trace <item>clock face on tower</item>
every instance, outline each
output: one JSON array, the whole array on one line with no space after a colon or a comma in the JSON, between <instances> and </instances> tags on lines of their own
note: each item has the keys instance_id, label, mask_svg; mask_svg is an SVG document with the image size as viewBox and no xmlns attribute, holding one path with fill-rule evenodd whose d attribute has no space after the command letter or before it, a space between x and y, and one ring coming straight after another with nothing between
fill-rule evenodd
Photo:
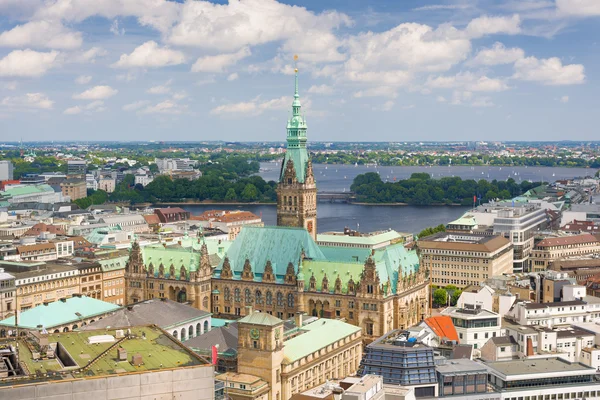
<instances>
[{"instance_id":1,"label":"clock face on tower","mask_svg":"<svg viewBox=\"0 0 600 400\"><path fill-rule=\"evenodd\" d=\"M255 340L259 339L260 333L258 329L254 328L250 330L250 337Z\"/></svg>"}]
</instances>

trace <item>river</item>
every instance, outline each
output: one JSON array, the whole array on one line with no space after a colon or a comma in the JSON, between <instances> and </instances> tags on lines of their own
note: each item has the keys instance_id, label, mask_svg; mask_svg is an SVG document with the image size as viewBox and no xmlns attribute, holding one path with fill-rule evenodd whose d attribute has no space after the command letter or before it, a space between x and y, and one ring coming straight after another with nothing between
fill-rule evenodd
<instances>
[{"instance_id":1,"label":"river","mask_svg":"<svg viewBox=\"0 0 600 400\"><path fill-rule=\"evenodd\" d=\"M355 176L367 172L379 172L383 180L404 179L416 172L428 172L435 178L446 176L459 176L464 179L492 179L505 180L511 177L516 180L551 181L595 174L595 170L582 168L544 167L483 167L479 166L427 167L373 167L346 165L327 165L315 164L314 169L319 191L330 191L337 192L348 191ZM450 206L397 206L345 204L321 202L318 206L318 232L337 231L343 230L345 226L365 232L370 232L389 228L402 232L417 233L427 227L447 223L458 218L469 209L468 207ZM262 216L265 225L276 225L276 205L203 205L185 205L181 207L195 214L214 209L243 209ZM261 176L266 180L278 180L280 163L261 163Z\"/></svg>"}]
</instances>

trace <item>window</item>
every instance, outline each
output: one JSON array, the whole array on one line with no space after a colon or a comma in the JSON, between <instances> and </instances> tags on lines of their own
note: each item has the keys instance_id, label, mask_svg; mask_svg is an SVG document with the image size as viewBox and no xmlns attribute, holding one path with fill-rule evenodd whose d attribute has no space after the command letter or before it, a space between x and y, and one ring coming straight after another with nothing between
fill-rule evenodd
<instances>
[{"instance_id":1,"label":"window","mask_svg":"<svg viewBox=\"0 0 600 400\"><path fill-rule=\"evenodd\" d=\"M276 305L279 307L283 307L284 304L283 295L281 292L277 292L276 299Z\"/></svg>"},{"instance_id":2,"label":"window","mask_svg":"<svg viewBox=\"0 0 600 400\"><path fill-rule=\"evenodd\" d=\"M253 347L254 349L258 349L259 348L258 346L258 342L259 341L255 340L253 342Z\"/></svg>"},{"instance_id":3,"label":"window","mask_svg":"<svg viewBox=\"0 0 600 400\"><path fill-rule=\"evenodd\" d=\"M293 293L289 293L287 297L287 304L288 308L293 308L294 306L294 297Z\"/></svg>"},{"instance_id":4,"label":"window","mask_svg":"<svg viewBox=\"0 0 600 400\"><path fill-rule=\"evenodd\" d=\"M500 350L501 352L505 352L506 348L505 347L501 347Z\"/></svg>"},{"instance_id":5,"label":"window","mask_svg":"<svg viewBox=\"0 0 600 400\"><path fill-rule=\"evenodd\" d=\"M247 304L251 304L252 302L251 293L250 289L246 288L244 292L245 294L245 303Z\"/></svg>"},{"instance_id":6,"label":"window","mask_svg":"<svg viewBox=\"0 0 600 400\"><path fill-rule=\"evenodd\" d=\"M230 301L231 296L230 291L231 290L227 287L225 287L224 290L224 300L226 301Z\"/></svg>"},{"instance_id":7,"label":"window","mask_svg":"<svg viewBox=\"0 0 600 400\"><path fill-rule=\"evenodd\" d=\"M273 303L273 299L272 292L268 291L266 293L266 304L267 306L271 306Z\"/></svg>"}]
</instances>

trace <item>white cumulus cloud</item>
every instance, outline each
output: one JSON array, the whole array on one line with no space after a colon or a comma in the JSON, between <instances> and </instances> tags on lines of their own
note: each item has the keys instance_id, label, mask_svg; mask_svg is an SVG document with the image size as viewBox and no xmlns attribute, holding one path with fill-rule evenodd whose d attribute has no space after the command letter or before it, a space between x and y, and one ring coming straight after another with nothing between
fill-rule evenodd
<instances>
[{"instance_id":1,"label":"white cumulus cloud","mask_svg":"<svg viewBox=\"0 0 600 400\"><path fill-rule=\"evenodd\" d=\"M471 65L479 65L490 66L513 63L518 60L524 58L525 54L521 48L506 48L501 42L497 42L490 48L485 48L479 51L475 57L470 62Z\"/></svg>"},{"instance_id":2,"label":"white cumulus cloud","mask_svg":"<svg viewBox=\"0 0 600 400\"><path fill-rule=\"evenodd\" d=\"M155 105L149 106L142 110L141 113L146 114L173 114L175 115L182 114L187 111L188 106L179 104L172 100L166 100Z\"/></svg>"},{"instance_id":3,"label":"white cumulus cloud","mask_svg":"<svg viewBox=\"0 0 600 400\"><path fill-rule=\"evenodd\" d=\"M580 84L585 81L585 70L583 65L579 64L575 64L563 65L560 59L556 57L545 59L541 59L531 56L517 61L514 66L515 72L512 78L528 81L538 82L547 85L561 85Z\"/></svg>"},{"instance_id":4,"label":"white cumulus cloud","mask_svg":"<svg viewBox=\"0 0 600 400\"><path fill-rule=\"evenodd\" d=\"M333 87L325 84L321 84L323 85L313 85L309 88L307 92L310 93L328 95L333 94L334 90Z\"/></svg>"},{"instance_id":5,"label":"white cumulus cloud","mask_svg":"<svg viewBox=\"0 0 600 400\"><path fill-rule=\"evenodd\" d=\"M497 92L506 90L509 88L504 80L495 78L490 78L486 76L480 76L467 71L466 73L461 73L451 76L445 76L429 77L426 83L427 86L434 89L438 89L461 88L469 92Z\"/></svg>"},{"instance_id":6,"label":"white cumulus cloud","mask_svg":"<svg viewBox=\"0 0 600 400\"><path fill-rule=\"evenodd\" d=\"M30 109L51 109L55 101L50 100L46 94L42 93L27 93L21 96L6 97L1 100L0 105L7 107L19 109L21 108Z\"/></svg>"},{"instance_id":7,"label":"white cumulus cloud","mask_svg":"<svg viewBox=\"0 0 600 400\"><path fill-rule=\"evenodd\" d=\"M600 16L600 2L597 0L556 0L556 5L557 9L560 14L576 16Z\"/></svg>"},{"instance_id":8,"label":"white cumulus cloud","mask_svg":"<svg viewBox=\"0 0 600 400\"><path fill-rule=\"evenodd\" d=\"M73 32L66 28L59 22L52 22L44 20L42 21L31 21L22 25L18 25L11 29L0 34L0 46L11 47L29 47L59 49L67 50L79 48L82 43L82 36L80 32Z\"/></svg>"},{"instance_id":9,"label":"white cumulus cloud","mask_svg":"<svg viewBox=\"0 0 600 400\"><path fill-rule=\"evenodd\" d=\"M234 81L238 79L239 77L238 73L231 73L227 78L228 81Z\"/></svg>"},{"instance_id":10,"label":"white cumulus cloud","mask_svg":"<svg viewBox=\"0 0 600 400\"><path fill-rule=\"evenodd\" d=\"M47 52L39 52L28 49L24 50L14 50L0 60L0 76L27 77L38 77L43 75L51 68L57 65L59 52L55 51Z\"/></svg>"},{"instance_id":11,"label":"white cumulus cloud","mask_svg":"<svg viewBox=\"0 0 600 400\"><path fill-rule=\"evenodd\" d=\"M467 35L472 38L479 38L487 35L502 34L514 35L521 32L520 24L521 20L518 14L516 14L510 17L502 16L489 16L485 15L474 19L467 25L466 30Z\"/></svg>"},{"instance_id":12,"label":"white cumulus cloud","mask_svg":"<svg viewBox=\"0 0 600 400\"><path fill-rule=\"evenodd\" d=\"M92 76L86 75L81 75L76 78L75 81L78 84L85 84L89 83L92 79Z\"/></svg>"},{"instance_id":13,"label":"white cumulus cloud","mask_svg":"<svg viewBox=\"0 0 600 400\"><path fill-rule=\"evenodd\" d=\"M239 61L251 55L251 50L247 47L245 47L234 53L223 54L211 56L206 56L198 58L191 68L192 72L211 72L216 73L223 72L226 68L236 64Z\"/></svg>"},{"instance_id":14,"label":"white cumulus cloud","mask_svg":"<svg viewBox=\"0 0 600 400\"><path fill-rule=\"evenodd\" d=\"M117 94L118 90L111 87L103 85L99 85L89 89L81 93L73 95L73 99L88 100L99 100L109 98Z\"/></svg>"},{"instance_id":15,"label":"white cumulus cloud","mask_svg":"<svg viewBox=\"0 0 600 400\"><path fill-rule=\"evenodd\" d=\"M146 92L146 93L153 94L165 94L170 93L171 89L170 85L172 82L172 80L168 80L166 83L149 88Z\"/></svg>"},{"instance_id":16,"label":"white cumulus cloud","mask_svg":"<svg viewBox=\"0 0 600 400\"><path fill-rule=\"evenodd\" d=\"M216 115L245 115L249 114L258 115L268 110L281 110L290 107L291 103L291 99L284 95L283 97L266 100L262 100L258 97L250 101L226 104L221 105L214 108L210 111L211 114ZM308 108L310 103L311 102L305 101L304 107Z\"/></svg>"},{"instance_id":17,"label":"white cumulus cloud","mask_svg":"<svg viewBox=\"0 0 600 400\"><path fill-rule=\"evenodd\" d=\"M150 103L146 100L140 100L142 101L138 101L124 105L122 108L125 111L134 111L140 109Z\"/></svg>"},{"instance_id":18,"label":"white cumulus cloud","mask_svg":"<svg viewBox=\"0 0 600 400\"><path fill-rule=\"evenodd\" d=\"M122 54L117 62L111 65L112 67L119 68L133 68L137 67L144 68L155 68L183 64L185 61L185 55L180 51L171 49L167 47L161 47L154 41L148 41L143 44L135 48L131 54Z\"/></svg>"}]
</instances>

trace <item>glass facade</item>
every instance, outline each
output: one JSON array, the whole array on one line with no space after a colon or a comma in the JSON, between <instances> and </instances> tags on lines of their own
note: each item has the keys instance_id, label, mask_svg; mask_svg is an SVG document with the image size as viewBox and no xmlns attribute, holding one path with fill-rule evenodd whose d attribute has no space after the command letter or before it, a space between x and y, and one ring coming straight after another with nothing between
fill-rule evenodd
<instances>
[{"instance_id":1,"label":"glass facade","mask_svg":"<svg viewBox=\"0 0 600 400\"><path fill-rule=\"evenodd\" d=\"M408 386L432 384L430 387L420 388L414 392L417 397L432 396L437 385L437 380L433 349L420 343L397 340L398 331L394 331L367 346L358 371L359 376L370 374L382 376L385 384Z\"/></svg>"}]
</instances>

